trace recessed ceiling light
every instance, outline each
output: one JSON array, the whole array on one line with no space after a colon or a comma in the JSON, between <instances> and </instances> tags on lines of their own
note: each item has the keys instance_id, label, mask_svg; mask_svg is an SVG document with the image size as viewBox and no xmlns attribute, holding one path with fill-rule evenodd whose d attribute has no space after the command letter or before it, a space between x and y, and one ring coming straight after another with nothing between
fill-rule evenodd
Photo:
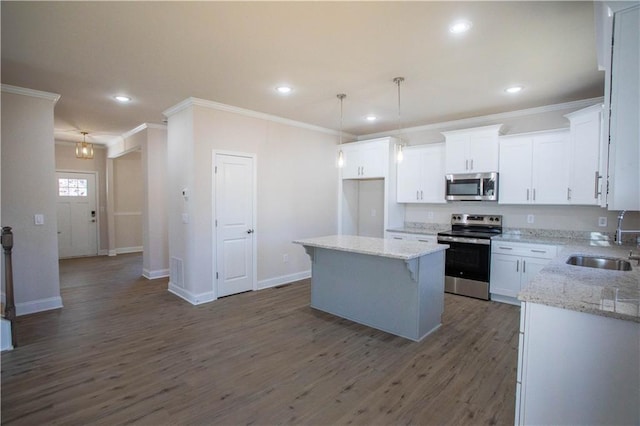
<instances>
[{"instance_id":1,"label":"recessed ceiling light","mask_svg":"<svg viewBox=\"0 0 640 426\"><path fill-rule=\"evenodd\" d=\"M377 119L378 118L374 115L367 115L365 118L367 121L372 122L376 121Z\"/></svg>"},{"instance_id":2,"label":"recessed ceiling light","mask_svg":"<svg viewBox=\"0 0 640 426\"><path fill-rule=\"evenodd\" d=\"M276 87L277 92L281 94L288 94L292 92L292 88L291 87L282 85L283 86L280 86Z\"/></svg>"},{"instance_id":3,"label":"recessed ceiling light","mask_svg":"<svg viewBox=\"0 0 640 426\"><path fill-rule=\"evenodd\" d=\"M117 95L113 97L116 101L124 103L129 102L132 100L131 97L123 95Z\"/></svg>"},{"instance_id":4,"label":"recessed ceiling light","mask_svg":"<svg viewBox=\"0 0 640 426\"><path fill-rule=\"evenodd\" d=\"M464 20L460 20L455 22L450 25L449 30L451 33L458 34L466 32L472 27L472 23L470 21Z\"/></svg>"},{"instance_id":5,"label":"recessed ceiling light","mask_svg":"<svg viewBox=\"0 0 640 426\"><path fill-rule=\"evenodd\" d=\"M519 92L523 90L523 86L513 86L506 89L505 88L505 92L512 94L518 93Z\"/></svg>"}]
</instances>

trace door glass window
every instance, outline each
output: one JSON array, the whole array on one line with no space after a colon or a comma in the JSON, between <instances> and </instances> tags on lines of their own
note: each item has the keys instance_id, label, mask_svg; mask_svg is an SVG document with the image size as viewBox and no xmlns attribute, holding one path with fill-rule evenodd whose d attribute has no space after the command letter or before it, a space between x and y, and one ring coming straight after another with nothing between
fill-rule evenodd
<instances>
[{"instance_id":1,"label":"door glass window","mask_svg":"<svg viewBox=\"0 0 640 426\"><path fill-rule=\"evenodd\" d=\"M87 197L87 179L60 178L58 180L58 196L81 197Z\"/></svg>"}]
</instances>

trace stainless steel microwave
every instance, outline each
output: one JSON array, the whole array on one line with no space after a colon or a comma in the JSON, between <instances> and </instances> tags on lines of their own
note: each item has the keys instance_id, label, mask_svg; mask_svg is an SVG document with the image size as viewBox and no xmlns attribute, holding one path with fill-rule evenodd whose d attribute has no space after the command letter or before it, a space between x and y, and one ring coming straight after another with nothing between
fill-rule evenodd
<instances>
[{"instance_id":1,"label":"stainless steel microwave","mask_svg":"<svg viewBox=\"0 0 640 426\"><path fill-rule=\"evenodd\" d=\"M464 174L451 174L445 175L446 185L445 192L446 196L446 200L455 201L497 201L498 197L498 172L490 173Z\"/></svg>"}]
</instances>

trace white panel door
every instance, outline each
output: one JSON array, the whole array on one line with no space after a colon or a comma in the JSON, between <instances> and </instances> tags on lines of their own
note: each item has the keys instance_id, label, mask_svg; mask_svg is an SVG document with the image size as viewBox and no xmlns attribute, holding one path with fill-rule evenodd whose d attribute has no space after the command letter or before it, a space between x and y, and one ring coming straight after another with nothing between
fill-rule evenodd
<instances>
[{"instance_id":1,"label":"white panel door","mask_svg":"<svg viewBox=\"0 0 640 426\"><path fill-rule=\"evenodd\" d=\"M57 216L59 257L63 258L83 256L94 256L98 255L97 236L96 186L95 175L91 173L56 172L57 200Z\"/></svg>"},{"instance_id":2,"label":"white panel door","mask_svg":"<svg viewBox=\"0 0 640 426\"><path fill-rule=\"evenodd\" d=\"M397 203L407 203L420 202L421 198L420 196L422 172L423 165L422 162L424 158L422 148L408 147L404 149L402 162L397 166Z\"/></svg>"},{"instance_id":3,"label":"white panel door","mask_svg":"<svg viewBox=\"0 0 640 426\"><path fill-rule=\"evenodd\" d=\"M216 269L218 297L226 296L254 289L253 257L255 238L253 221L254 215L254 158L241 156L217 154L215 162L215 198L216 244L217 252Z\"/></svg>"},{"instance_id":4,"label":"white panel door","mask_svg":"<svg viewBox=\"0 0 640 426\"><path fill-rule=\"evenodd\" d=\"M532 138L524 136L500 140L499 176L499 203L504 204L529 204L532 200L531 188L532 164Z\"/></svg>"}]
</instances>

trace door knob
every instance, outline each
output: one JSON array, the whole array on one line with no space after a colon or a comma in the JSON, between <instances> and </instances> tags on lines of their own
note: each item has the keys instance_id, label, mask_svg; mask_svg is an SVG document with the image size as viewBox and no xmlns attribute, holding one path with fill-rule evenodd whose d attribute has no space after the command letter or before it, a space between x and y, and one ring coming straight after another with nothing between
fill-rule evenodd
<instances>
[{"instance_id":1,"label":"door knob","mask_svg":"<svg viewBox=\"0 0 640 426\"><path fill-rule=\"evenodd\" d=\"M252 229L250 229L246 231L248 235L249 234L250 234L254 232L254 230Z\"/></svg>"}]
</instances>

